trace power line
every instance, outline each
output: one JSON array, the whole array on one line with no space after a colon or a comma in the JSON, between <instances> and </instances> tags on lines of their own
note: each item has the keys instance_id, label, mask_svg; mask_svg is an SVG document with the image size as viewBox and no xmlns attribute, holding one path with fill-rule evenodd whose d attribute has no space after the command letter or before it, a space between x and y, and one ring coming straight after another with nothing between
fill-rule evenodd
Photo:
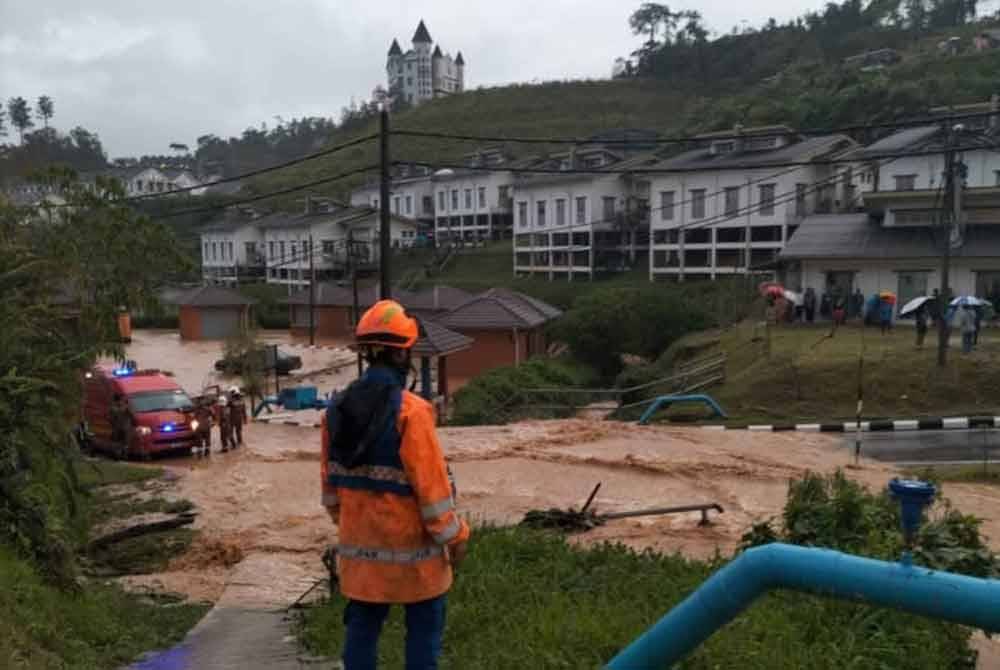
<instances>
[{"instance_id":1,"label":"power line","mask_svg":"<svg viewBox=\"0 0 1000 670\"><path fill-rule=\"evenodd\" d=\"M482 172L510 172L516 174L575 175L622 175L626 174L639 175L687 174L706 172L758 170L789 167L802 167L832 165L854 164L892 158L916 157L943 154L945 149L929 149L921 151L885 152L857 157L849 157L808 160L792 161L778 161L761 164L743 163L722 164L697 167L659 168L642 167L626 168L574 168L568 169L533 167L491 166L474 166L452 163L433 163L422 161L397 160L393 163L426 167L436 170L446 169ZM958 148L958 151L986 148L985 145L977 144ZM663 159L667 162L671 159Z\"/></svg>"},{"instance_id":2,"label":"power line","mask_svg":"<svg viewBox=\"0 0 1000 670\"><path fill-rule=\"evenodd\" d=\"M713 133L705 133L711 137L687 136L663 137L639 139L603 139L564 137L542 137L490 136L398 129L392 131L393 135L427 138L489 143L550 144L601 145L615 146L661 144L676 144L710 139L714 141L756 138L779 137L789 135L816 136L852 133L884 128L904 128L938 124L951 121L999 116L1000 112L990 111L886 122L850 125L831 128L816 128L800 130L789 129L783 131L734 133L730 135Z\"/></svg>"},{"instance_id":3,"label":"power line","mask_svg":"<svg viewBox=\"0 0 1000 670\"><path fill-rule=\"evenodd\" d=\"M292 167L299 164L322 157L327 156L375 139L378 135L370 134L320 151L311 153L270 166L253 170L229 177L203 183L196 186L186 187L162 193L154 193L128 197L118 202L135 202L155 198L170 196L227 183L233 182Z\"/></svg>"},{"instance_id":4,"label":"power line","mask_svg":"<svg viewBox=\"0 0 1000 670\"><path fill-rule=\"evenodd\" d=\"M362 173L378 169L379 165L369 165L364 167L340 173L332 176L303 183L287 188L229 202L201 207L184 209L155 216L152 220L158 220L191 214L210 212L259 201L304 190L350 177Z\"/></svg>"}]
</instances>

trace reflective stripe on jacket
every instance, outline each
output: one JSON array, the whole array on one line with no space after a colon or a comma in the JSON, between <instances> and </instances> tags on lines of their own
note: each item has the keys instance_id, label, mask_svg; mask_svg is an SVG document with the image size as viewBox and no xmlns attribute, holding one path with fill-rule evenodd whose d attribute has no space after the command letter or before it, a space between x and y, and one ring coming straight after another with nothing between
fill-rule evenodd
<instances>
[{"instance_id":1,"label":"reflective stripe on jacket","mask_svg":"<svg viewBox=\"0 0 1000 670\"><path fill-rule=\"evenodd\" d=\"M365 373L365 378L397 385L391 396L394 419L376 442L352 468L339 463L330 445L330 437L334 432L327 424L338 416L331 410L322 421L322 503L329 507L337 507L339 532L338 565L341 591L347 598L376 603L411 603L431 599L444 593L451 587L452 573L446 550L447 545L467 540L470 528L456 514L452 491L442 450L436 436L434 410L426 401L402 388L402 382L393 371L375 366Z\"/></svg>"}]
</instances>

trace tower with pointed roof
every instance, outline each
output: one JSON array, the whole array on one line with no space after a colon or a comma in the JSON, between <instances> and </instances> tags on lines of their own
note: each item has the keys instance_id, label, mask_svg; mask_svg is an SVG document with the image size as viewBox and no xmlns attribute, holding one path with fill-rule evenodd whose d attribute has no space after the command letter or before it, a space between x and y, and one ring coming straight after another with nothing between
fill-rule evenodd
<instances>
[{"instance_id":1,"label":"tower with pointed roof","mask_svg":"<svg viewBox=\"0 0 1000 670\"><path fill-rule=\"evenodd\" d=\"M437 97L463 91L465 61L460 52L454 58L435 44L423 20L418 25L411 40L412 48L404 53L397 39L393 39L387 57L387 70L388 86L390 93L408 104L415 105Z\"/></svg>"}]
</instances>

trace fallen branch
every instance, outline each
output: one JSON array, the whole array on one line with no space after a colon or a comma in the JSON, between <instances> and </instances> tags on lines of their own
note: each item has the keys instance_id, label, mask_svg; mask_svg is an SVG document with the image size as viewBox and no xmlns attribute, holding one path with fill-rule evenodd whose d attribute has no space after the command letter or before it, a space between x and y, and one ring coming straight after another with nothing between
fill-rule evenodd
<instances>
[{"instance_id":1,"label":"fallen branch","mask_svg":"<svg viewBox=\"0 0 1000 670\"><path fill-rule=\"evenodd\" d=\"M170 530L193 524L197 515L197 512L185 512L170 517L152 521L130 525L92 540L87 546L88 552L92 552L128 539L148 534Z\"/></svg>"}]
</instances>

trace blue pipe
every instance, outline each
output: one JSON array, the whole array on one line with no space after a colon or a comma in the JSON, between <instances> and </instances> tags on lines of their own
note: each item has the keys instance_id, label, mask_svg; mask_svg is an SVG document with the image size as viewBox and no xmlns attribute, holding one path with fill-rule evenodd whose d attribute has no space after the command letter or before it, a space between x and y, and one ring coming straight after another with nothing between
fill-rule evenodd
<instances>
[{"instance_id":1,"label":"blue pipe","mask_svg":"<svg viewBox=\"0 0 1000 670\"><path fill-rule=\"evenodd\" d=\"M641 416L638 422L639 425L647 425L655 413L664 407L668 407L674 403L685 402L701 402L709 406L713 411L714 415L723 418L729 417L715 399L706 394L687 394L685 395L666 395L655 398L652 403Z\"/></svg>"},{"instance_id":2,"label":"blue pipe","mask_svg":"<svg viewBox=\"0 0 1000 670\"><path fill-rule=\"evenodd\" d=\"M782 588L864 602L958 623L990 632L1000 632L1000 580L982 579L855 556L829 550L776 543L748 550L709 579L693 593L608 663L607 670L662 670L679 661L768 590Z\"/></svg>"}]
</instances>

